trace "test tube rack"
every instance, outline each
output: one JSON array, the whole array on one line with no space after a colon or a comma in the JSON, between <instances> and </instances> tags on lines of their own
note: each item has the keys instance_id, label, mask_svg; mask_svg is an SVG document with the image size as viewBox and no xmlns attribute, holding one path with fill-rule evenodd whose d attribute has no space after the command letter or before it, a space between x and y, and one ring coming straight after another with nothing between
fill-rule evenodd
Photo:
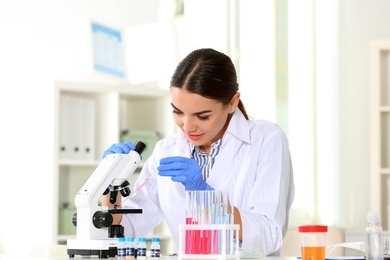
<instances>
[{"instance_id":1,"label":"test tube rack","mask_svg":"<svg viewBox=\"0 0 390 260\"><path fill-rule=\"evenodd\" d=\"M179 241L178 260L189 259L215 259L219 260L232 259L240 260L239 243L239 239L233 239L239 237L239 231L240 227L236 224L206 224L208 225L197 224L193 225L190 224L186 225L179 225ZM219 237L220 241L220 248L218 253L200 254L190 254L186 253L186 244L187 235L189 231L218 231L220 235Z\"/></svg>"}]
</instances>

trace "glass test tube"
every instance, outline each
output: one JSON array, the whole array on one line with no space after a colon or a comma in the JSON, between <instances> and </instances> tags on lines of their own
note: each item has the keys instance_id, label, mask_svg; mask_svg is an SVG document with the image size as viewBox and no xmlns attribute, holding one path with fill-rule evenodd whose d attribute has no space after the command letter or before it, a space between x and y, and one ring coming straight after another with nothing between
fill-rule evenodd
<instances>
[{"instance_id":1,"label":"glass test tube","mask_svg":"<svg viewBox=\"0 0 390 260\"><path fill-rule=\"evenodd\" d=\"M192 207L192 200L191 195L192 197L192 191L186 191L186 225L191 225L192 223L192 214L193 216ZM185 233L185 254L191 254L191 250L192 246L191 247L192 235L192 230L186 230Z\"/></svg>"},{"instance_id":2,"label":"glass test tube","mask_svg":"<svg viewBox=\"0 0 390 260\"><path fill-rule=\"evenodd\" d=\"M210 195L212 191L202 191L200 195L201 197L201 209L202 215L201 224L206 225L210 225L210 206L209 199L211 195ZM204 254L210 254L211 252L211 230L202 230L201 235L202 248L201 253Z\"/></svg>"}]
</instances>

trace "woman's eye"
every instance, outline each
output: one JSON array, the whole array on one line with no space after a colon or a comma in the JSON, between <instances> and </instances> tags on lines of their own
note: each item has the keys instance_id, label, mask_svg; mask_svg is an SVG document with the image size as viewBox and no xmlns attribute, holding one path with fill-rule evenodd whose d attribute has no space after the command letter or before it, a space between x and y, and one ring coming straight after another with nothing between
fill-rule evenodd
<instances>
[{"instance_id":1,"label":"woman's eye","mask_svg":"<svg viewBox=\"0 0 390 260\"><path fill-rule=\"evenodd\" d=\"M177 110L173 110L173 113L176 114L182 114L182 112Z\"/></svg>"},{"instance_id":2,"label":"woman's eye","mask_svg":"<svg viewBox=\"0 0 390 260\"><path fill-rule=\"evenodd\" d=\"M209 118L209 116L200 116L199 114L198 118L201 120L208 120Z\"/></svg>"}]
</instances>

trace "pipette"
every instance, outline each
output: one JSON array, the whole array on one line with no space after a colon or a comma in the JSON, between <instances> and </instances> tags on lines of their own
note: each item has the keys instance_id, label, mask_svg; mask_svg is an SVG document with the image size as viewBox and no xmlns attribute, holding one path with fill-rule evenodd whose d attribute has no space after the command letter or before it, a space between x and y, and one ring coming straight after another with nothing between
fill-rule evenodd
<instances>
[{"instance_id":1,"label":"pipette","mask_svg":"<svg viewBox=\"0 0 390 260\"><path fill-rule=\"evenodd\" d=\"M156 173L154 173L149 177L142 183L137 187L135 188L133 192L132 192L130 197L134 196L140 189L144 186L156 175L157 175L157 171Z\"/></svg>"}]
</instances>

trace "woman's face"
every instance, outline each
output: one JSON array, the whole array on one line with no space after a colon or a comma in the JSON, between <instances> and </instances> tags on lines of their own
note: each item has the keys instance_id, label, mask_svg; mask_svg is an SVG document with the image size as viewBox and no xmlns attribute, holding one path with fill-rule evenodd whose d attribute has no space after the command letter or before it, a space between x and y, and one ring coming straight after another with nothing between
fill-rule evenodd
<instances>
[{"instance_id":1,"label":"woman's face","mask_svg":"<svg viewBox=\"0 0 390 260\"><path fill-rule=\"evenodd\" d=\"M209 153L211 144L222 137L228 125L228 115L233 112L237 106L239 98L239 92L227 106L216 100L206 98L197 94L192 93L180 88L175 87L171 87L171 95L174 121L177 125L184 133L189 141L196 146L201 146L205 151Z\"/></svg>"}]
</instances>

